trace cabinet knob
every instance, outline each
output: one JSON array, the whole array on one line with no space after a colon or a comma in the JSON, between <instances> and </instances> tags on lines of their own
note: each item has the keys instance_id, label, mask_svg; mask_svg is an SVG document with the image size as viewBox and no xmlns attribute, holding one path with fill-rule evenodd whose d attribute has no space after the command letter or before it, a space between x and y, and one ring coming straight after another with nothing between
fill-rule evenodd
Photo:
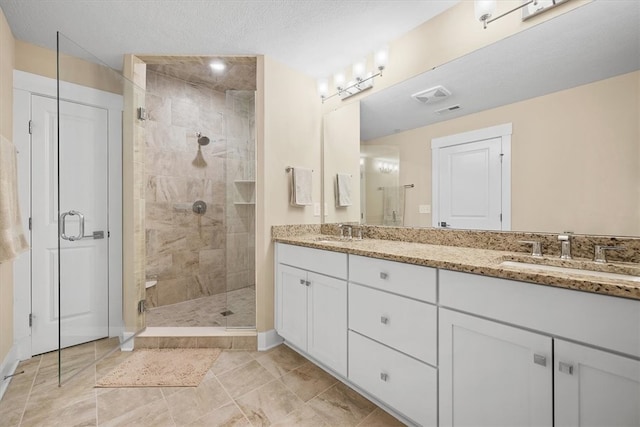
<instances>
[{"instance_id":1,"label":"cabinet knob","mask_svg":"<svg viewBox=\"0 0 640 427\"><path fill-rule=\"evenodd\" d=\"M384 280L386 280L388 277L388 273L384 272L380 272L380 273L379 277Z\"/></svg>"},{"instance_id":2,"label":"cabinet knob","mask_svg":"<svg viewBox=\"0 0 640 427\"><path fill-rule=\"evenodd\" d=\"M306 285L306 281L304 279L300 279L300 284L305 285Z\"/></svg>"},{"instance_id":3,"label":"cabinet knob","mask_svg":"<svg viewBox=\"0 0 640 427\"><path fill-rule=\"evenodd\" d=\"M309 281L307 281L305 282L306 286L310 286L311 284L311 282Z\"/></svg>"},{"instance_id":4,"label":"cabinet knob","mask_svg":"<svg viewBox=\"0 0 640 427\"><path fill-rule=\"evenodd\" d=\"M542 366L546 366L547 363L546 358L545 356L537 354L534 354L534 363Z\"/></svg>"},{"instance_id":5,"label":"cabinet knob","mask_svg":"<svg viewBox=\"0 0 640 427\"><path fill-rule=\"evenodd\" d=\"M389 323L389 318L385 316L381 316L380 321L381 323L386 325L387 324Z\"/></svg>"},{"instance_id":6,"label":"cabinet knob","mask_svg":"<svg viewBox=\"0 0 640 427\"><path fill-rule=\"evenodd\" d=\"M380 379L385 382L387 382L389 377L387 373L380 373Z\"/></svg>"},{"instance_id":7,"label":"cabinet knob","mask_svg":"<svg viewBox=\"0 0 640 427\"><path fill-rule=\"evenodd\" d=\"M563 362L559 362L559 371L563 373L565 373L569 375L573 375L574 370L574 366L572 364Z\"/></svg>"}]
</instances>

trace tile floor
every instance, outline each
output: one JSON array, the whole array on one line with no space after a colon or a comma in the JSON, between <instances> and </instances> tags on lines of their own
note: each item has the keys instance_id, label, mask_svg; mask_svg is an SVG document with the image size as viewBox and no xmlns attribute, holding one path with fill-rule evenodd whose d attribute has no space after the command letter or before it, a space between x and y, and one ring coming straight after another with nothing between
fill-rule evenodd
<instances>
[{"instance_id":1,"label":"tile floor","mask_svg":"<svg viewBox=\"0 0 640 427\"><path fill-rule=\"evenodd\" d=\"M50 353L22 362L17 370L26 372L14 377L0 404L0 423L2 427L25 426L208 426L362 426L403 426L400 422L286 346L282 345L265 352L224 350L197 388L94 388L95 382L132 353L116 352L90 368L80 373L61 388L57 387L57 353ZM111 343L104 340L71 348L63 356L68 370L79 367L89 356L102 354Z\"/></svg>"},{"instance_id":2,"label":"tile floor","mask_svg":"<svg viewBox=\"0 0 640 427\"><path fill-rule=\"evenodd\" d=\"M251 286L228 292L150 309L146 316L146 324L150 327L201 327L218 326L255 328L255 287ZM226 310L231 310L233 314L225 317L219 314Z\"/></svg>"}]
</instances>

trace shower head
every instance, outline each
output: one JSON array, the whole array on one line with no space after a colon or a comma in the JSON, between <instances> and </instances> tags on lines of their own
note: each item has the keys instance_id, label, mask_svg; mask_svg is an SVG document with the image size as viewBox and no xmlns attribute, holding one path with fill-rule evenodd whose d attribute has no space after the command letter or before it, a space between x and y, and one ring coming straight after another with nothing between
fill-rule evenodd
<instances>
[{"instance_id":1,"label":"shower head","mask_svg":"<svg viewBox=\"0 0 640 427\"><path fill-rule=\"evenodd\" d=\"M205 146L209 144L210 140L208 137L203 135L199 132L197 134L196 132L197 139L198 137L197 141L200 146Z\"/></svg>"}]
</instances>

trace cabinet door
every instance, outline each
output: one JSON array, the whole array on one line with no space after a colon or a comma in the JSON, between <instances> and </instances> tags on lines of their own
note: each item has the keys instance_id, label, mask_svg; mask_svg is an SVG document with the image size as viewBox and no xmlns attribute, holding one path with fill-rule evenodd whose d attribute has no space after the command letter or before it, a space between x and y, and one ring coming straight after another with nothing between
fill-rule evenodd
<instances>
[{"instance_id":1,"label":"cabinet door","mask_svg":"<svg viewBox=\"0 0 640 427\"><path fill-rule=\"evenodd\" d=\"M278 334L291 344L301 350L306 351L307 345L307 273L303 270L280 264L279 263L277 268L276 291L276 327Z\"/></svg>"},{"instance_id":2,"label":"cabinet door","mask_svg":"<svg viewBox=\"0 0 640 427\"><path fill-rule=\"evenodd\" d=\"M440 315L439 378L440 426L551 426L553 421L552 408L552 339L532 332L444 309L440 309Z\"/></svg>"},{"instance_id":3,"label":"cabinet door","mask_svg":"<svg viewBox=\"0 0 640 427\"><path fill-rule=\"evenodd\" d=\"M607 352L556 339L554 346L555 358L555 426L640 426L640 361Z\"/></svg>"},{"instance_id":4,"label":"cabinet door","mask_svg":"<svg viewBox=\"0 0 640 427\"><path fill-rule=\"evenodd\" d=\"M309 287L308 306L308 354L343 376L347 377L347 285L344 281L313 273L308 273L308 278L311 283Z\"/></svg>"}]
</instances>

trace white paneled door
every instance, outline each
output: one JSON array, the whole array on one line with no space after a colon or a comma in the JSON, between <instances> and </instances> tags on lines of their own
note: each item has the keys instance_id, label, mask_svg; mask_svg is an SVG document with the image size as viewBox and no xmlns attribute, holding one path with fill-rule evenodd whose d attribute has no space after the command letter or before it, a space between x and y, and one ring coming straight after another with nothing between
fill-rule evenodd
<instances>
[{"instance_id":1,"label":"white paneled door","mask_svg":"<svg viewBox=\"0 0 640 427\"><path fill-rule=\"evenodd\" d=\"M108 169L108 110L60 100L60 149L58 153L58 110L55 99L36 95L31 96L32 167L32 355L58 349L58 329L60 321L60 346L67 347L108 336ZM60 217L58 217L58 187L60 191Z\"/></svg>"},{"instance_id":2,"label":"white paneled door","mask_svg":"<svg viewBox=\"0 0 640 427\"><path fill-rule=\"evenodd\" d=\"M437 152L439 165L439 198L437 202L439 206L439 226L464 229L502 230L502 191L501 138L493 138L486 140L440 148Z\"/></svg>"}]
</instances>

